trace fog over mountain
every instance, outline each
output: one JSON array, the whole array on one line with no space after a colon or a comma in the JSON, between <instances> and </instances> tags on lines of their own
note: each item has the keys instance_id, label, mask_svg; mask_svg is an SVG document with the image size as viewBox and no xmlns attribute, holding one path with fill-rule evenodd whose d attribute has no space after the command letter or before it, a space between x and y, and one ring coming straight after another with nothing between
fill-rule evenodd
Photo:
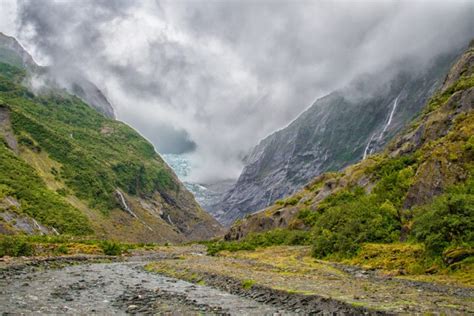
<instances>
[{"instance_id":1,"label":"fog over mountain","mask_svg":"<svg viewBox=\"0 0 474 316\"><path fill-rule=\"evenodd\" d=\"M401 67L419 71L434 57L465 44L474 33L474 3L470 1L238 1L101 1L97 0L45 1L38 0L20 1L0 0L0 31L17 37L39 64L52 65L59 77L84 76L96 84L116 107L117 117L133 126L154 143L161 153L188 153L192 165L188 180L203 183L237 177L242 167L242 158L260 139L289 123L319 97L345 85L361 74L387 71L384 80L389 80Z\"/></svg>"}]
</instances>

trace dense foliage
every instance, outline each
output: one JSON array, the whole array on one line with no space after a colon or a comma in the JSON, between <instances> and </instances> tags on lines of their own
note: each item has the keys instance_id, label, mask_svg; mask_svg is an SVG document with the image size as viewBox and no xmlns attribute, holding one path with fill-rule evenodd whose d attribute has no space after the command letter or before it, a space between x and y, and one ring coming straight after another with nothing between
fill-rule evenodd
<instances>
[{"instance_id":1,"label":"dense foliage","mask_svg":"<svg viewBox=\"0 0 474 316\"><path fill-rule=\"evenodd\" d=\"M339 194L342 200L332 200L331 205L325 209L321 215L317 217L313 227L313 252L315 256L320 258L330 255L338 255L345 256L354 254L359 248L360 244L366 242L391 242L397 240L399 236L400 225L395 212L393 212L392 208L377 204L373 195L366 195L361 189L357 191L362 191L348 198L348 193Z\"/></svg>"},{"instance_id":2,"label":"dense foliage","mask_svg":"<svg viewBox=\"0 0 474 316\"><path fill-rule=\"evenodd\" d=\"M0 236L0 257L7 256L11 256L15 257L22 256L30 256L34 254L34 249L32 244L22 239L20 239L10 236Z\"/></svg>"},{"instance_id":3,"label":"dense foliage","mask_svg":"<svg viewBox=\"0 0 474 316\"><path fill-rule=\"evenodd\" d=\"M432 255L440 256L446 249L458 246L465 247L474 247L474 181L468 181L466 185L453 188L446 193L438 197L431 203L417 209L416 212L412 234L415 239L425 244L428 252Z\"/></svg>"}]
</instances>

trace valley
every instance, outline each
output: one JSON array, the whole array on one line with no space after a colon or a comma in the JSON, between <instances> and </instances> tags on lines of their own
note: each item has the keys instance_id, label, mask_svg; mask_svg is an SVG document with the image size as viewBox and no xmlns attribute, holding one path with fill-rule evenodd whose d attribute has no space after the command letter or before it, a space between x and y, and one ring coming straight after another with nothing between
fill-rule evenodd
<instances>
[{"instance_id":1,"label":"valley","mask_svg":"<svg viewBox=\"0 0 474 316\"><path fill-rule=\"evenodd\" d=\"M15 21L0 22L0 314L164 315L474 315L474 40L472 34L471 4L382 4L298 3L235 2L181 3L153 1L113 2L82 1L79 7L74 1L4 1ZM9 22L16 23L15 37L2 33ZM328 35L332 26L338 36Z\"/></svg>"}]
</instances>

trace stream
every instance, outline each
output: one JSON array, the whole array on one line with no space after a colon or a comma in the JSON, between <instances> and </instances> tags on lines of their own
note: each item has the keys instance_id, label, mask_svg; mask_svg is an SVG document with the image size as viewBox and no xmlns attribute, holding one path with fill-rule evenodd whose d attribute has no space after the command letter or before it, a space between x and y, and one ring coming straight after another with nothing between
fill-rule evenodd
<instances>
[{"instance_id":1,"label":"stream","mask_svg":"<svg viewBox=\"0 0 474 316\"><path fill-rule=\"evenodd\" d=\"M198 285L148 272L144 270L145 262L135 262L96 263L88 263L68 266L56 269L30 268L2 274L0 281L0 311L1 315L38 313L47 314L142 314L186 315L209 314L250 315L267 315L282 314L279 310L271 306L205 286Z\"/></svg>"}]
</instances>

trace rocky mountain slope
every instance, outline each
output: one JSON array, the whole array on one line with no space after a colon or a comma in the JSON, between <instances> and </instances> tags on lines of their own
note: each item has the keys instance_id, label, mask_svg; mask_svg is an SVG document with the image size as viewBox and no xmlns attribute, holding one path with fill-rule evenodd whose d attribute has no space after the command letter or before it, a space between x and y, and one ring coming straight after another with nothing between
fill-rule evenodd
<instances>
[{"instance_id":1,"label":"rocky mountain slope","mask_svg":"<svg viewBox=\"0 0 474 316\"><path fill-rule=\"evenodd\" d=\"M454 264L473 255L474 235L474 181L472 174L474 166L474 45L473 40L468 49L452 67L440 88L425 106L421 115L391 141L381 153L370 155L360 162L347 167L343 171L323 174L315 178L297 193L269 207L235 223L226 236L226 240L242 240L251 233L289 229L292 239L288 240L282 237L273 237L271 241L277 243L312 244L315 257L337 256L350 256L357 252L361 244L369 242L388 244L407 240L420 242L428 254L442 255L445 264Z\"/></svg>"},{"instance_id":2,"label":"rocky mountain slope","mask_svg":"<svg viewBox=\"0 0 474 316\"><path fill-rule=\"evenodd\" d=\"M37 89L59 89L66 88L70 93L75 95L101 113L110 118L115 118L114 108L100 89L90 81L83 76L78 75L65 77L63 73L60 79L57 74L53 74L50 68L38 66L30 55L15 38L6 35L0 32L0 61L29 71L27 72L29 84L33 86L40 84L40 87L34 87Z\"/></svg>"},{"instance_id":3,"label":"rocky mountain slope","mask_svg":"<svg viewBox=\"0 0 474 316\"><path fill-rule=\"evenodd\" d=\"M379 79L384 77L385 73L359 78L348 87L330 94L318 100L288 126L263 139L252 151L247 158L246 165L234 187L225 195L219 207L223 212L220 221L227 224L250 213L270 205L276 201L295 192L306 184L312 178L326 171L337 171L380 149L419 112L429 97L442 81L450 65L458 54L452 54L435 59L425 71L402 71L389 82L381 84Z\"/></svg>"},{"instance_id":4,"label":"rocky mountain slope","mask_svg":"<svg viewBox=\"0 0 474 316\"><path fill-rule=\"evenodd\" d=\"M10 54L10 60L3 57L0 63L0 161L0 233L92 235L96 237L129 241L150 242L181 241L210 238L220 231L220 225L198 205L190 193L156 152L151 144L129 126L104 116L77 97L54 87L35 95L22 84L33 75L25 64L11 62L14 55ZM16 60L23 60L19 54Z\"/></svg>"}]
</instances>

